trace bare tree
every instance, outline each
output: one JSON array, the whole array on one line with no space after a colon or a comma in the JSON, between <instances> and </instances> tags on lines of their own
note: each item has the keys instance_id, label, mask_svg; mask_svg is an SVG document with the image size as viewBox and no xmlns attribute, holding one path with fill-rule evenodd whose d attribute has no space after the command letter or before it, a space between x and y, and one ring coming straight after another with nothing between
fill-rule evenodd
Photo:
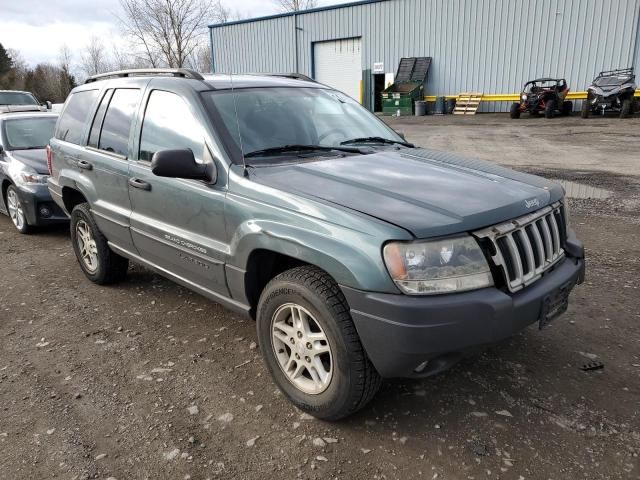
<instances>
[{"instance_id":1,"label":"bare tree","mask_svg":"<svg viewBox=\"0 0 640 480\"><path fill-rule=\"evenodd\" d=\"M152 67L166 66L174 68L185 67L193 57L206 32L206 26L211 21L223 22L228 20L230 12L217 1L209 0L120 0L123 14L119 19L124 31L128 35L142 55L146 58Z\"/></svg>"},{"instance_id":2,"label":"bare tree","mask_svg":"<svg viewBox=\"0 0 640 480\"><path fill-rule=\"evenodd\" d=\"M188 66L192 69L199 72L207 73L211 73L212 69L212 62L211 51L209 45L204 44L197 47L191 56L188 61Z\"/></svg>"},{"instance_id":3,"label":"bare tree","mask_svg":"<svg viewBox=\"0 0 640 480\"><path fill-rule=\"evenodd\" d=\"M72 61L73 55L71 50L67 44L63 44L59 50L58 59L58 63L59 67L68 71L71 71L72 65Z\"/></svg>"},{"instance_id":4,"label":"bare tree","mask_svg":"<svg viewBox=\"0 0 640 480\"><path fill-rule=\"evenodd\" d=\"M210 17L213 23L224 23L229 21L236 15L232 14L231 10L227 8L218 0L213 6L213 9Z\"/></svg>"},{"instance_id":5,"label":"bare tree","mask_svg":"<svg viewBox=\"0 0 640 480\"><path fill-rule=\"evenodd\" d=\"M279 6L283 10L288 12L293 11L297 11L309 9L314 8L318 6L317 0L272 0L275 5Z\"/></svg>"},{"instance_id":6,"label":"bare tree","mask_svg":"<svg viewBox=\"0 0 640 480\"><path fill-rule=\"evenodd\" d=\"M105 72L109 70L109 64L106 58L106 54L104 46L97 37L92 37L89 43L85 47L84 51L81 55L81 69L86 76L90 76Z\"/></svg>"}]
</instances>

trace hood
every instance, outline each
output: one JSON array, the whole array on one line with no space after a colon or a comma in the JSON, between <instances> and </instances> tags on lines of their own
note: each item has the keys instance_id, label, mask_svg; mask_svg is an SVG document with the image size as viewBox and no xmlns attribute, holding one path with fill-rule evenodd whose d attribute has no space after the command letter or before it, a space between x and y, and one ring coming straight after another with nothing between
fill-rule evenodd
<instances>
[{"instance_id":1,"label":"hood","mask_svg":"<svg viewBox=\"0 0 640 480\"><path fill-rule=\"evenodd\" d=\"M47 160L46 153L46 149L34 149L32 150L12 150L7 152L10 157L19 162L35 170L39 174L48 174Z\"/></svg>"},{"instance_id":2,"label":"hood","mask_svg":"<svg viewBox=\"0 0 640 480\"><path fill-rule=\"evenodd\" d=\"M527 214L563 198L562 186L539 177L521 173L483 161L458 157L441 152L419 149L407 149L303 163L263 167L253 170L255 181L282 190L324 200L377 218L405 229L420 239L475 230Z\"/></svg>"}]
</instances>

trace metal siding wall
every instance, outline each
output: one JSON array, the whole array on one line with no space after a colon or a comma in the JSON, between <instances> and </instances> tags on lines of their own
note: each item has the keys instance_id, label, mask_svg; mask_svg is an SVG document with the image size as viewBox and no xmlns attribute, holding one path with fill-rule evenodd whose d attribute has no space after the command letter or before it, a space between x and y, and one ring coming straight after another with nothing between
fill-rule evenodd
<instances>
[{"instance_id":1,"label":"metal siding wall","mask_svg":"<svg viewBox=\"0 0 640 480\"><path fill-rule=\"evenodd\" d=\"M485 93L513 93L519 91L526 80L545 75L566 77L572 90L584 90L598 71L634 65L640 70L640 0L391 0L298 15L299 71L312 75L312 42L344 38L362 37L363 70L370 70L374 62L384 62L386 72L395 72L400 58L408 56L432 56L434 60L425 91L431 95L457 94L462 91L477 91ZM212 37L216 72L286 72L295 70L294 16L214 28ZM509 105L485 103L482 110L507 110Z\"/></svg>"}]
</instances>

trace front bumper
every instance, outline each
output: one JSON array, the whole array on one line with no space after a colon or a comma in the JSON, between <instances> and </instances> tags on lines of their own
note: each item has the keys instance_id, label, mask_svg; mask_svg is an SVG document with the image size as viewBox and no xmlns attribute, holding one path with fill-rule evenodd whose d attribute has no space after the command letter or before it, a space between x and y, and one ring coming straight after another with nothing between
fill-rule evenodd
<instances>
[{"instance_id":1,"label":"front bumper","mask_svg":"<svg viewBox=\"0 0 640 480\"><path fill-rule=\"evenodd\" d=\"M28 224L34 226L38 226L68 222L68 217L64 212L53 200L46 184L44 185L34 185L22 186L17 189L18 193Z\"/></svg>"},{"instance_id":2,"label":"front bumper","mask_svg":"<svg viewBox=\"0 0 640 480\"><path fill-rule=\"evenodd\" d=\"M422 377L431 375L447 369L467 354L510 337L540 319L545 298L562 287L570 289L584 280L585 264L583 256L577 257L568 257L535 283L514 294L510 294L493 287L464 293L436 296L413 296L365 292L345 287L341 287L351 308L352 317L365 350L378 372L384 377ZM416 368L427 361L425 368L416 373Z\"/></svg>"}]
</instances>

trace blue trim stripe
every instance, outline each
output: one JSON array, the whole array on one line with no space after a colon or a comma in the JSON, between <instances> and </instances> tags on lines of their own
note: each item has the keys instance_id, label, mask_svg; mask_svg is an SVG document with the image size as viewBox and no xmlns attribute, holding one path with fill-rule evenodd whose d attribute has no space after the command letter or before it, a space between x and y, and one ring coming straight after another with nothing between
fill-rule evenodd
<instances>
[{"instance_id":1,"label":"blue trim stripe","mask_svg":"<svg viewBox=\"0 0 640 480\"><path fill-rule=\"evenodd\" d=\"M352 7L383 2L390 0L361 0L353 2L321 7L293 12L289 12L267 16L216 24L210 24L207 28L212 29L235 25L251 23L261 21L308 14L313 13Z\"/></svg>"}]
</instances>

